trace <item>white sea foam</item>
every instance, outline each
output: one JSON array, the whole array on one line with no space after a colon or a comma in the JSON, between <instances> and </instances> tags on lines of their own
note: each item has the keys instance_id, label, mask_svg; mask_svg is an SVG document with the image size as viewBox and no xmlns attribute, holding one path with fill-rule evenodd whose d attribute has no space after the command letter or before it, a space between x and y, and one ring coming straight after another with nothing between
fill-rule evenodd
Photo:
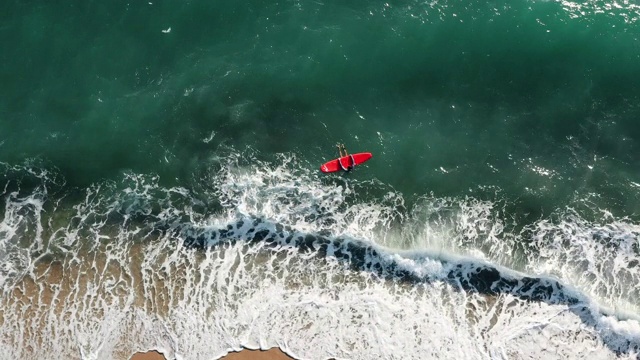
<instances>
[{"instance_id":1,"label":"white sea foam","mask_svg":"<svg viewBox=\"0 0 640 360\"><path fill-rule=\"evenodd\" d=\"M638 259L632 248L635 225L623 220L613 220L605 226L565 217L559 222L543 221L535 225L533 249L540 252L540 259L529 259L518 271L543 270L545 261L558 265L553 275L570 287L561 291L580 300L577 304L564 303L554 294L549 301L526 301L511 293L486 294L463 291L447 278L452 268L462 265L461 277L469 277L478 266L493 266L509 279L524 275L495 264L508 265L519 235L511 233L500 204L470 198L449 200L426 195L415 209L406 210L401 194L374 182L366 184L338 178L320 178L288 155L274 165L251 160L259 166L249 167L239 154L222 157L210 176L204 178L203 197L183 188L162 188L155 177L128 174L120 184L95 184L70 206L49 196L46 185L29 192L5 190L5 212L0 227L3 262L2 296L0 359L45 358L53 353L63 358L103 359L124 358L138 350L157 349L180 359L203 359L245 347L266 349L277 345L293 356L308 359L340 358L357 359L386 358L603 358L613 356L612 349L628 340L638 342L640 331L637 321L602 313L591 291L569 275L576 269L554 257L554 247L575 261L584 256L598 268L598 259ZM303 251L283 241L247 243L260 228L271 234L322 235L328 239L327 257ZM218 241L203 249L186 249L184 225L216 233ZM628 296L616 279L594 270L596 294ZM367 253L365 260L373 265L358 270L338 255L351 247L370 246L376 253ZM397 269L430 281L396 281L373 271L375 264L393 264ZM588 243L590 234L603 232L616 241L612 251ZM372 187L386 196L368 197L365 192ZM469 258L475 251L483 253L485 261ZM577 247L561 239L580 240ZM622 357L634 358L637 354L627 351ZM257 227L251 220L262 219Z\"/></svg>"},{"instance_id":2,"label":"white sea foam","mask_svg":"<svg viewBox=\"0 0 640 360\"><path fill-rule=\"evenodd\" d=\"M587 18L602 14L601 16L614 16L624 19L624 22L631 24L637 22L640 18L640 6L632 1L625 0L621 2L606 0L588 0L578 1L558 0L562 5L565 11L570 14L571 18Z\"/></svg>"},{"instance_id":3,"label":"white sea foam","mask_svg":"<svg viewBox=\"0 0 640 360\"><path fill-rule=\"evenodd\" d=\"M637 300L640 295L637 285L640 281L640 227L625 219L615 219L609 214L602 217L599 223L587 221L573 210L569 209L560 214L557 221L543 220L535 224L532 229L532 242L537 256L533 257L528 267L532 272L553 274L562 278L587 292L607 306L638 312L640 304Z\"/></svg>"}]
</instances>

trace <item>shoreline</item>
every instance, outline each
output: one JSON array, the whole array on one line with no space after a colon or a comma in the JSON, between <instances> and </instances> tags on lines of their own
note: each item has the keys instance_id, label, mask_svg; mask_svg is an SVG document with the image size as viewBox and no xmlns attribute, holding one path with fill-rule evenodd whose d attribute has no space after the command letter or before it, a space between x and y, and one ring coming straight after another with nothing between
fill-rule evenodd
<instances>
[{"instance_id":1,"label":"shoreline","mask_svg":"<svg viewBox=\"0 0 640 360\"><path fill-rule=\"evenodd\" d=\"M279 348L275 347L267 350L256 350L246 349L236 352L230 352L226 355L218 359L223 360L295 360L294 358L288 355ZM169 360L161 353L155 350L151 350L146 352L138 352L131 356L130 360Z\"/></svg>"}]
</instances>

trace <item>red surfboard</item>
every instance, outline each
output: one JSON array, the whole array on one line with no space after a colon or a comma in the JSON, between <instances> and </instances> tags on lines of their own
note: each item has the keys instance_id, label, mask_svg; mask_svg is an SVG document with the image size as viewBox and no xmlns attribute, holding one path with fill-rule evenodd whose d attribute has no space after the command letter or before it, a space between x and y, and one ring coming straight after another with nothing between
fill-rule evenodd
<instances>
[{"instance_id":1,"label":"red surfboard","mask_svg":"<svg viewBox=\"0 0 640 360\"><path fill-rule=\"evenodd\" d=\"M347 156L332 160L322 165L319 169L324 173L329 173L338 171L342 170L345 171L349 166L353 167L353 166L361 164L367 161L372 158L372 154L368 152L361 153L351 154Z\"/></svg>"}]
</instances>

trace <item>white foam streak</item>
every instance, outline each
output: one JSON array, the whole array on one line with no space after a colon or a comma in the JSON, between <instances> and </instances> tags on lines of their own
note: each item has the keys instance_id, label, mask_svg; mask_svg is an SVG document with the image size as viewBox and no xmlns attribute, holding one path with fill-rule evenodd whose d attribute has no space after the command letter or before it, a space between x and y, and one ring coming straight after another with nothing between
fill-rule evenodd
<instances>
[{"instance_id":1,"label":"white foam streak","mask_svg":"<svg viewBox=\"0 0 640 360\"><path fill-rule=\"evenodd\" d=\"M632 306L632 310L637 313L639 308L637 300L640 294L636 285L640 280L640 255L638 251L640 244L640 227L625 220L616 220L604 218L605 224L590 223L571 210L562 215L558 224L545 220L538 222L533 230L533 239L537 256L532 258L529 267L534 273L550 273L565 279L570 283L584 290L607 306L617 307L621 304Z\"/></svg>"},{"instance_id":2,"label":"white foam streak","mask_svg":"<svg viewBox=\"0 0 640 360\"><path fill-rule=\"evenodd\" d=\"M627 1L619 2L607 0L588 0L578 1L558 0L566 11L570 14L571 18L583 18L590 19L599 14L604 14L601 16L617 16L623 18L625 23L632 24L636 22L640 19L640 5Z\"/></svg>"}]
</instances>

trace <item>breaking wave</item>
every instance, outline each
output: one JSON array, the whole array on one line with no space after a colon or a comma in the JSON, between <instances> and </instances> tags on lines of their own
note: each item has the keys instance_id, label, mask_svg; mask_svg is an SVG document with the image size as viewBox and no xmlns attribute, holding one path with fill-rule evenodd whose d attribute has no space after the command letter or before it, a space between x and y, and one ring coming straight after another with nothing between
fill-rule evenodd
<instances>
[{"instance_id":1,"label":"breaking wave","mask_svg":"<svg viewBox=\"0 0 640 360\"><path fill-rule=\"evenodd\" d=\"M600 222L589 221L576 210L564 210L532 224L513 224L498 190L494 199L422 197L409 206L401 194L382 182L340 177L319 177L308 165L287 154L274 163L260 161L256 154L232 152L211 160L204 173L194 175L191 187L164 187L157 176L125 174L120 181L97 183L85 189L66 189L56 174L33 165L4 167L3 216L0 225L0 284L2 291L0 314L0 353L8 359L45 357L55 351L60 357L90 359L125 358L137 351L155 348L178 358L205 358L239 349L280 347L292 356L311 359L334 358L522 358L543 356L550 358L637 357L640 350L640 327L637 314L638 247L637 224L605 213Z\"/></svg>"}]
</instances>

